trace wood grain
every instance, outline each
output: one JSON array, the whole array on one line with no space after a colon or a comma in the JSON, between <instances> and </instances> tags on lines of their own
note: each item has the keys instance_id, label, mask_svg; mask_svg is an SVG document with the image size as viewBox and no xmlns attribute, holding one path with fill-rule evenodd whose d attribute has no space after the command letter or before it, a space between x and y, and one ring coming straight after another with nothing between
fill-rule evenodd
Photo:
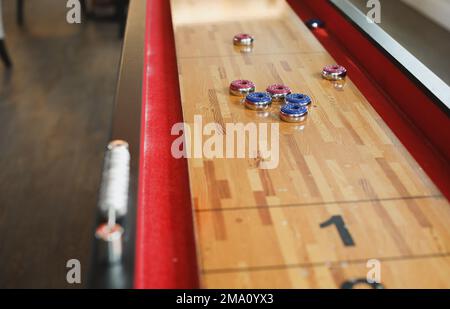
<instances>
[{"instance_id":1,"label":"wood grain","mask_svg":"<svg viewBox=\"0 0 450 309\"><path fill-rule=\"evenodd\" d=\"M211 159L193 158L188 160L192 198L194 202L197 240L202 285L209 288L306 287L339 287L347 280L366 276L368 259L379 259L382 264L382 283L387 287L450 287L444 276L450 274L450 235L446 227L450 221L450 211L448 203L352 82L350 76L344 85L324 81L320 75L321 67L335 62L283 0L246 1L171 0L184 119L186 123L193 124L194 115L202 115L203 123L216 122L222 126L227 123L280 123L280 160L277 169L261 170L257 159ZM259 113L245 109L241 100L228 94L228 86L233 79L251 79L262 92L269 84L277 82L289 85L295 91L309 94L314 99L308 118L304 124L290 124L281 122L278 115L279 105L274 105L269 112ZM341 215L354 239L355 247L344 247L334 227L322 229L318 225L335 215ZM257 38L251 53L243 53L231 43L233 35L240 32L250 32ZM428 267L437 271L435 275L417 269Z\"/></svg>"}]
</instances>

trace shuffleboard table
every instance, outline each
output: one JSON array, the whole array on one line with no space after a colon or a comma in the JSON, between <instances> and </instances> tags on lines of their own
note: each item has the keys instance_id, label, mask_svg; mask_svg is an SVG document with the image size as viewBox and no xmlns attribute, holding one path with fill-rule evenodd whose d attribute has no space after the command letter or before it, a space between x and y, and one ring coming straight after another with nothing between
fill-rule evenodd
<instances>
[{"instance_id":1,"label":"shuffleboard table","mask_svg":"<svg viewBox=\"0 0 450 309\"><path fill-rule=\"evenodd\" d=\"M450 172L450 124L446 99L449 94L435 94L345 14L334 1L284 0L144 0L131 2L123 53L112 139L124 139L130 144L131 162L129 212L124 224L126 232L124 257L121 265L112 267L92 266L93 286L124 286L141 288L344 288L362 286L377 288L450 288L450 282ZM173 157L173 143L179 137L173 128L178 122L194 129L199 115L205 123L212 123L220 139L232 133L226 129L229 123L278 125L279 162L275 168L263 168L265 158L258 154L240 158L192 156ZM280 105L274 104L262 113L246 109L242 98L230 95L229 82L240 79L252 80L260 92L271 84L286 84L295 92L308 94L312 100L306 120L299 123L286 123L279 116ZM335 63L346 66L348 74L345 80L333 82L321 77L322 67ZM251 33L255 39L250 49L233 46L233 36L238 33ZM367 274L372 266L380 264L380 282L367 283Z\"/></svg>"}]
</instances>

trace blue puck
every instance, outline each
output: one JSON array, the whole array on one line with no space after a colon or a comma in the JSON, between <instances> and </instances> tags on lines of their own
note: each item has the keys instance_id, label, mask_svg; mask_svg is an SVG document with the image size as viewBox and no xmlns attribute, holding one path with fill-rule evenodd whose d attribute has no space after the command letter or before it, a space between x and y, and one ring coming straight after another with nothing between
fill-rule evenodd
<instances>
[{"instance_id":1,"label":"blue puck","mask_svg":"<svg viewBox=\"0 0 450 309\"><path fill-rule=\"evenodd\" d=\"M269 94L265 92L255 92L247 95L246 100L247 100L253 103L262 103L269 102L272 100L270 94Z\"/></svg>"},{"instance_id":2,"label":"blue puck","mask_svg":"<svg viewBox=\"0 0 450 309\"><path fill-rule=\"evenodd\" d=\"M280 112L280 117L283 121L290 122L301 122L305 120L307 115L308 111L307 107L299 104L292 103L288 103L281 107Z\"/></svg>"},{"instance_id":3,"label":"blue puck","mask_svg":"<svg viewBox=\"0 0 450 309\"><path fill-rule=\"evenodd\" d=\"M255 110L264 110L268 108L271 105L272 101L271 95L265 92L255 92L247 95L245 102L245 106L250 109Z\"/></svg>"},{"instance_id":4,"label":"blue puck","mask_svg":"<svg viewBox=\"0 0 450 309\"><path fill-rule=\"evenodd\" d=\"M290 94L286 96L285 100L286 104L292 103L293 104L297 104L303 106L307 106L311 104L311 99L308 95L297 93L293 93L295 94Z\"/></svg>"}]
</instances>

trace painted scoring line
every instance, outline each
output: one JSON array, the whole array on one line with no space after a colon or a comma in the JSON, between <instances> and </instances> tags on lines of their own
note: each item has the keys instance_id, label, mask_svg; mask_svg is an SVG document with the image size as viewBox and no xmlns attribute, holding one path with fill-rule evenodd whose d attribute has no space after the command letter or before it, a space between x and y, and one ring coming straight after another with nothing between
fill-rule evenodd
<instances>
[{"instance_id":1,"label":"painted scoring line","mask_svg":"<svg viewBox=\"0 0 450 309\"><path fill-rule=\"evenodd\" d=\"M195 213L210 212L219 212L236 211L258 209L265 208L269 209L274 208L296 208L303 207L316 206L338 204L338 205L347 204L365 203L380 202L409 200L434 199L442 199L445 197L441 194L436 195L417 196L397 197L387 198L373 199L359 200L337 201L316 202L306 203L293 204L271 205L256 205L239 207L221 208L217 208L195 209Z\"/></svg>"},{"instance_id":2,"label":"painted scoring line","mask_svg":"<svg viewBox=\"0 0 450 309\"><path fill-rule=\"evenodd\" d=\"M356 260L347 260L327 262L304 263L294 264L287 264L271 265L251 267L241 268L208 269L201 269L202 274L207 275L230 273L241 272L252 272L272 270L276 270L294 268L310 268L324 266L328 266L329 268L338 267L343 263L352 264L366 264L368 259L360 259ZM445 253L438 253L425 255L421 255L399 256L394 257L374 258L382 262L402 261L411 260L426 259L443 258L450 257L450 251Z\"/></svg>"},{"instance_id":3,"label":"painted scoring line","mask_svg":"<svg viewBox=\"0 0 450 309\"><path fill-rule=\"evenodd\" d=\"M311 51L307 52L294 52L272 53L252 53L252 56L278 56L297 55L309 55L320 54L324 54L329 55L322 51ZM215 58L236 58L250 56L247 54L232 54L228 55L214 55L192 56L181 56L178 58L183 60L188 59L194 59Z\"/></svg>"}]
</instances>

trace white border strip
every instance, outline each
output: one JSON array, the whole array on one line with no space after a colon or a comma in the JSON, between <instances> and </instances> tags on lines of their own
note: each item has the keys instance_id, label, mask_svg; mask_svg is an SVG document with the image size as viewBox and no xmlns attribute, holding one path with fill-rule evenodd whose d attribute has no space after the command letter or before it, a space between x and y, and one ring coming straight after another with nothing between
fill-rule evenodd
<instances>
[{"instance_id":1,"label":"white border strip","mask_svg":"<svg viewBox=\"0 0 450 309\"><path fill-rule=\"evenodd\" d=\"M380 27L375 23L370 23L365 15L355 6L347 0L329 0L373 39L416 78L431 92L450 110L450 87L440 78L413 55L395 40Z\"/></svg>"}]
</instances>

